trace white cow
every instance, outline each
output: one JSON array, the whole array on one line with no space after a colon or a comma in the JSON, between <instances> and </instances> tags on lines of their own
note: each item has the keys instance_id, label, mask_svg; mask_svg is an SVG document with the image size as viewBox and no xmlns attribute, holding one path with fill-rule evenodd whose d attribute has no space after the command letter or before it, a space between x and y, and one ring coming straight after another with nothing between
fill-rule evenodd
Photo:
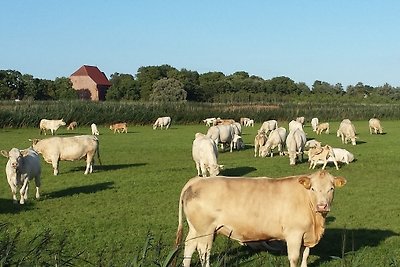
<instances>
[{"instance_id":1,"label":"white cow","mask_svg":"<svg viewBox=\"0 0 400 267\"><path fill-rule=\"evenodd\" d=\"M213 122L217 119L214 117L212 118L207 118L202 121L207 125L205 126L208 126L209 127L213 125Z\"/></svg>"},{"instance_id":2,"label":"white cow","mask_svg":"<svg viewBox=\"0 0 400 267\"><path fill-rule=\"evenodd\" d=\"M277 125L277 121L275 120L267 120L269 121L264 121L262 125L258 131L261 132L261 131L265 132L266 135L271 131L277 128L278 127Z\"/></svg>"},{"instance_id":3,"label":"white cow","mask_svg":"<svg viewBox=\"0 0 400 267\"><path fill-rule=\"evenodd\" d=\"M295 129L294 131L290 131L286 139L286 144L288 151L290 163L290 165L295 165L296 163L296 158L301 158L301 161L303 161L303 156L306 140L307 142L305 132L299 129Z\"/></svg>"},{"instance_id":4,"label":"white cow","mask_svg":"<svg viewBox=\"0 0 400 267\"><path fill-rule=\"evenodd\" d=\"M91 124L91 129L92 135L99 135L99 130L98 132L97 125L94 123Z\"/></svg>"},{"instance_id":5,"label":"white cow","mask_svg":"<svg viewBox=\"0 0 400 267\"><path fill-rule=\"evenodd\" d=\"M40 195L39 189L41 185L41 179L40 181L41 172L41 168L39 155L32 149L20 150L16 148L13 148L9 151L1 150L2 155L8 158L6 165L6 174L8 183L11 189L13 199L14 203L18 202L16 195L18 187L20 187L20 204L24 204L28 197L28 185L30 180L35 179L36 191L36 198L39 199Z\"/></svg>"},{"instance_id":6,"label":"white cow","mask_svg":"<svg viewBox=\"0 0 400 267\"><path fill-rule=\"evenodd\" d=\"M58 120L54 120L42 119L40 122L39 126L40 130L40 134L42 134L46 135L46 130L50 130L53 136L60 126L65 126L66 124L63 120L63 119Z\"/></svg>"},{"instance_id":7,"label":"white cow","mask_svg":"<svg viewBox=\"0 0 400 267\"><path fill-rule=\"evenodd\" d=\"M236 150L244 149L245 147L245 145L241 136L236 134L235 132L233 140L233 149L238 149Z\"/></svg>"},{"instance_id":8,"label":"white cow","mask_svg":"<svg viewBox=\"0 0 400 267\"><path fill-rule=\"evenodd\" d=\"M249 119L248 121L247 119L245 126L248 127L254 127L254 120L253 119Z\"/></svg>"},{"instance_id":9,"label":"white cow","mask_svg":"<svg viewBox=\"0 0 400 267\"><path fill-rule=\"evenodd\" d=\"M370 134L374 134L372 133L378 134L382 134L383 132L383 130L379 119L375 118L371 118L369 121L369 128Z\"/></svg>"},{"instance_id":10,"label":"white cow","mask_svg":"<svg viewBox=\"0 0 400 267\"><path fill-rule=\"evenodd\" d=\"M216 145L214 141L209 137L201 133L197 133L193 142L192 147L192 157L195 162L198 176L202 175L204 177L213 176L217 176L223 167L222 165L218 165L218 150Z\"/></svg>"},{"instance_id":11,"label":"white cow","mask_svg":"<svg viewBox=\"0 0 400 267\"><path fill-rule=\"evenodd\" d=\"M82 136L64 137L53 137L41 140L37 139L31 140L33 144L33 149L37 152L42 155L44 159L47 163L51 163L53 167L53 171L54 175L58 175L59 169L58 171L59 161L62 160L66 160L71 161L83 159L86 159L86 168L84 174L92 173L93 169L94 155L98 154L97 155L100 165L99 142L96 136L92 135L80 135Z\"/></svg>"},{"instance_id":12,"label":"white cow","mask_svg":"<svg viewBox=\"0 0 400 267\"><path fill-rule=\"evenodd\" d=\"M287 133L285 128L281 127L280 127L276 129L272 131L271 131L264 146L260 148L261 157L266 157L269 153L272 158L273 156L273 152L272 150L276 147L278 148L279 154L279 155L283 156L283 150L285 143L286 139L286 135Z\"/></svg>"},{"instance_id":13,"label":"white cow","mask_svg":"<svg viewBox=\"0 0 400 267\"><path fill-rule=\"evenodd\" d=\"M345 149L339 148L333 148L333 153L336 160L338 162L349 164L350 162L354 161L354 155L350 152ZM329 158L328 157L328 162L333 162L333 159Z\"/></svg>"},{"instance_id":14,"label":"white cow","mask_svg":"<svg viewBox=\"0 0 400 267\"><path fill-rule=\"evenodd\" d=\"M304 125L305 119L305 117L303 116L299 117L298 118L297 116L296 121L302 124L303 125Z\"/></svg>"},{"instance_id":15,"label":"white cow","mask_svg":"<svg viewBox=\"0 0 400 267\"><path fill-rule=\"evenodd\" d=\"M351 141L352 145L356 145L356 138L357 140L356 134L355 127L350 120L346 119L340 123L339 128L337 132L337 137L340 137L342 141L343 144L345 144L349 141Z\"/></svg>"},{"instance_id":16,"label":"white cow","mask_svg":"<svg viewBox=\"0 0 400 267\"><path fill-rule=\"evenodd\" d=\"M160 127L162 130L165 126L165 129L168 129L170 125L171 121L171 118L169 117L161 117L157 118L157 119L153 125L153 129L157 129L155 128Z\"/></svg>"},{"instance_id":17,"label":"white cow","mask_svg":"<svg viewBox=\"0 0 400 267\"><path fill-rule=\"evenodd\" d=\"M329 134L329 130L331 128L329 128L330 126L328 122L326 122L324 123L318 124L317 126L316 133L317 135L322 134L322 133L324 130L326 134Z\"/></svg>"},{"instance_id":18,"label":"white cow","mask_svg":"<svg viewBox=\"0 0 400 267\"><path fill-rule=\"evenodd\" d=\"M295 130L296 129L301 129L299 130L304 131L303 128L303 124L297 121L293 120L289 122L289 132L291 132Z\"/></svg>"},{"instance_id":19,"label":"white cow","mask_svg":"<svg viewBox=\"0 0 400 267\"><path fill-rule=\"evenodd\" d=\"M224 148L224 144L229 144L230 148L230 152L232 152L233 148L233 141L235 133L234 128L230 125L221 125L223 124L219 125L213 126L209 128L206 135L212 139L216 144L221 143L222 148Z\"/></svg>"},{"instance_id":20,"label":"white cow","mask_svg":"<svg viewBox=\"0 0 400 267\"><path fill-rule=\"evenodd\" d=\"M263 131L258 131L257 135L255 136L254 143L254 157L261 156L261 152L260 148L265 145L266 141L267 141L267 137Z\"/></svg>"},{"instance_id":21,"label":"white cow","mask_svg":"<svg viewBox=\"0 0 400 267\"><path fill-rule=\"evenodd\" d=\"M312 128L314 132L316 131L317 127L317 126L319 123L319 119L315 117L316 118L312 118L311 123Z\"/></svg>"}]
</instances>

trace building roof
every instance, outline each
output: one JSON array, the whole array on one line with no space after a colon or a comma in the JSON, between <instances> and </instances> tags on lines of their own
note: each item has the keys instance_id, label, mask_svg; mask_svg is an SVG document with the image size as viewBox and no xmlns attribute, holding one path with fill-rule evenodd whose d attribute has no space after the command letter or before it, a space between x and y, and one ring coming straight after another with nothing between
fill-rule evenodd
<instances>
[{"instance_id":1,"label":"building roof","mask_svg":"<svg viewBox=\"0 0 400 267\"><path fill-rule=\"evenodd\" d=\"M111 84L104 73L99 70L96 66L83 65L83 66L73 73L71 76L89 76L96 84L100 85L111 86Z\"/></svg>"}]
</instances>

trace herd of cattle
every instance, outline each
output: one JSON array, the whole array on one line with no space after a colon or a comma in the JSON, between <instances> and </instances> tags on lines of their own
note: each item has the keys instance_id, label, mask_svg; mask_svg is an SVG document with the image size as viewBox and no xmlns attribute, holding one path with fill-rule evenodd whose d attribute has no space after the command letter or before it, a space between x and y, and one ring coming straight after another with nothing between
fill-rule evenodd
<instances>
[{"instance_id":1,"label":"herd of cattle","mask_svg":"<svg viewBox=\"0 0 400 267\"><path fill-rule=\"evenodd\" d=\"M188 181L181 191L179 203L179 222L177 234L176 245L181 244L183 227L182 222L183 212L190 228L185 243L183 266L189 267L193 252L197 249L202 266L209 266L210 251L215 234L222 234L250 246L259 244L268 245L267 240L284 240L287 245L290 267L295 267L301 258L301 266L306 266L309 249L318 243L324 232L325 218L330 209L335 187L340 187L346 184L346 179L342 177L335 177L324 170L327 163L332 162L338 170L338 162L348 164L354 160L354 155L344 148L333 148L329 145L323 145L317 140L307 140L304 128L305 117L300 117L289 122L289 128L279 127L276 120L264 121L254 138L254 157L273 157L275 147L280 156L288 155L290 165L295 165L298 161L303 162L303 154L307 151L310 169L321 163L323 170L311 174L278 178L258 177L230 177L218 176L223 166L218 164L218 144L223 151L228 146L230 152L245 148L242 138L242 127L254 127L254 120L247 118L241 118L239 123L232 119L208 118L202 121L209 127L206 133L196 133L192 146L192 157L195 163L198 176ZM39 153L46 162L52 164L54 176L58 174L60 160L72 160L86 159L86 168L84 174L92 173L95 155L100 163L98 132L96 124L91 124L92 135L83 135L68 137L52 137L44 139L33 139L31 147L22 151L14 147L9 151L1 150L1 154L9 159L6 164L6 176L11 189L14 202L18 202L17 195L18 187L20 195L19 203L24 204L27 198L29 180L35 179L36 191L36 198L40 198L41 174ZM343 144L350 142L356 146L357 133L354 124L347 118L340 123L337 133ZM49 131L54 135L59 127L67 125L63 120L50 120L42 119L39 125L41 135ZM319 123L318 118L312 118L311 123L312 129L318 135L324 133L329 134L329 122ZM160 117L153 123L153 128L168 129L171 123L171 117ZM379 119L373 118L369 120L370 133L380 134L383 132ZM114 133L128 133L127 123L118 123L109 126ZM66 129L71 130L77 128L77 122L71 122Z\"/></svg>"}]
</instances>

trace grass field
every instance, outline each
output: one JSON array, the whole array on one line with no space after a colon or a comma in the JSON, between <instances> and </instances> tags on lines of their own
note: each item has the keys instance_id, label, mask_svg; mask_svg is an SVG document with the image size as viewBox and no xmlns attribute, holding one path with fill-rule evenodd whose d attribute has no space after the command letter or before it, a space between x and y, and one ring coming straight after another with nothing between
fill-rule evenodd
<instances>
[{"instance_id":1,"label":"grass field","mask_svg":"<svg viewBox=\"0 0 400 267\"><path fill-rule=\"evenodd\" d=\"M165 258L172 248L176 233L179 192L186 181L197 173L191 155L191 144L196 132L206 132L207 128L203 125L172 125L169 130L155 130L148 126L129 126L128 134L114 134L104 126L100 126L100 152L103 166L95 165L93 174L84 176L85 162L60 162L60 174L53 177L51 166L42 160L42 196L40 200L34 200L34 183L31 183L28 203L23 206L13 204L4 171L0 183L0 221L8 225L0 245L4 243L4 236L13 236L17 230L21 231L16 243L18 251L13 255L14 259L29 258L38 261L36 254L27 252L44 233L51 233L52 247L63 247L63 253L59 256L69 260L77 266L122 266L140 260L147 237L152 237L148 255L149 261L141 266L162 266L158 262ZM356 146L342 145L336 134L339 122L331 122L331 134L316 136L308 125L305 129L309 138L315 138L334 147L346 148L355 155L356 161L337 170L331 166L326 168L331 174L345 176L349 182L346 186L337 190L332 210L328 215L325 235L317 246L310 251L309 266L400 266L400 204L399 200L400 180L400 163L398 154L400 130L400 121L382 121L385 135L369 135L367 121L355 121L359 139ZM252 128L243 128L243 138L246 144L246 150L230 152L219 152L219 163L226 165L222 175L237 176L267 176L274 177L310 173L307 162L289 167L289 157L255 158L252 143L259 124ZM275 255L265 252L257 253L219 236L212 251L212 266L288 266L287 255ZM30 146L28 138L39 138L39 129L27 128L0 128L0 149L25 148ZM68 131L64 128L57 132L59 136L67 136L91 133L88 127L79 127L74 131ZM6 158L0 157L0 165L5 166ZM287 128L287 122L278 123Z\"/></svg>"}]
</instances>

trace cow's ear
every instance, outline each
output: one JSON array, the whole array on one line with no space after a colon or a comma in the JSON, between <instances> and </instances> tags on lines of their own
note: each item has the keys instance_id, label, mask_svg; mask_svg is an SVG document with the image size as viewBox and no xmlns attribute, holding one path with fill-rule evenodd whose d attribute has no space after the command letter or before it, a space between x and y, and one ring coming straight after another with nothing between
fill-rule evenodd
<instances>
[{"instance_id":1,"label":"cow's ear","mask_svg":"<svg viewBox=\"0 0 400 267\"><path fill-rule=\"evenodd\" d=\"M20 151L20 152L23 157L27 156L29 154L29 150L27 149L23 150Z\"/></svg>"},{"instance_id":2,"label":"cow's ear","mask_svg":"<svg viewBox=\"0 0 400 267\"><path fill-rule=\"evenodd\" d=\"M32 145L36 145L40 140L41 139L27 139L32 142Z\"/></svg>"},{"instance_id":3,"label":"cow's ear","mask_svg":"<svg viewBox=\"0 0 400 267\"><path fill-rule=\"evenodd\" d=\"M343 187L347 182L347 180L343 177L335 177L334 179L334 183L335 187Z\"/></svg>"},{"instance_id":4,"label":"cow's ear","mask_svg":"<svg viewBox=\"0 0 400 267\"><path fill-rule=\"evenodd\" d=\"M305 176L298 178L298 182L303 185L306 189L310 189L311 187L311 179L309 177Z\"/></svg>"},{"instance_id":5,"label":"cow's ear","mask_svg":"<svg viewBox=\"0 0 400 267\"><path fill-rule=\"evenodd\" d=\"M4 150L2 150L0 151L1 155L2 155L7 158L10 157L8 155L8 151Z\"/></svg>"}]
</instances>

